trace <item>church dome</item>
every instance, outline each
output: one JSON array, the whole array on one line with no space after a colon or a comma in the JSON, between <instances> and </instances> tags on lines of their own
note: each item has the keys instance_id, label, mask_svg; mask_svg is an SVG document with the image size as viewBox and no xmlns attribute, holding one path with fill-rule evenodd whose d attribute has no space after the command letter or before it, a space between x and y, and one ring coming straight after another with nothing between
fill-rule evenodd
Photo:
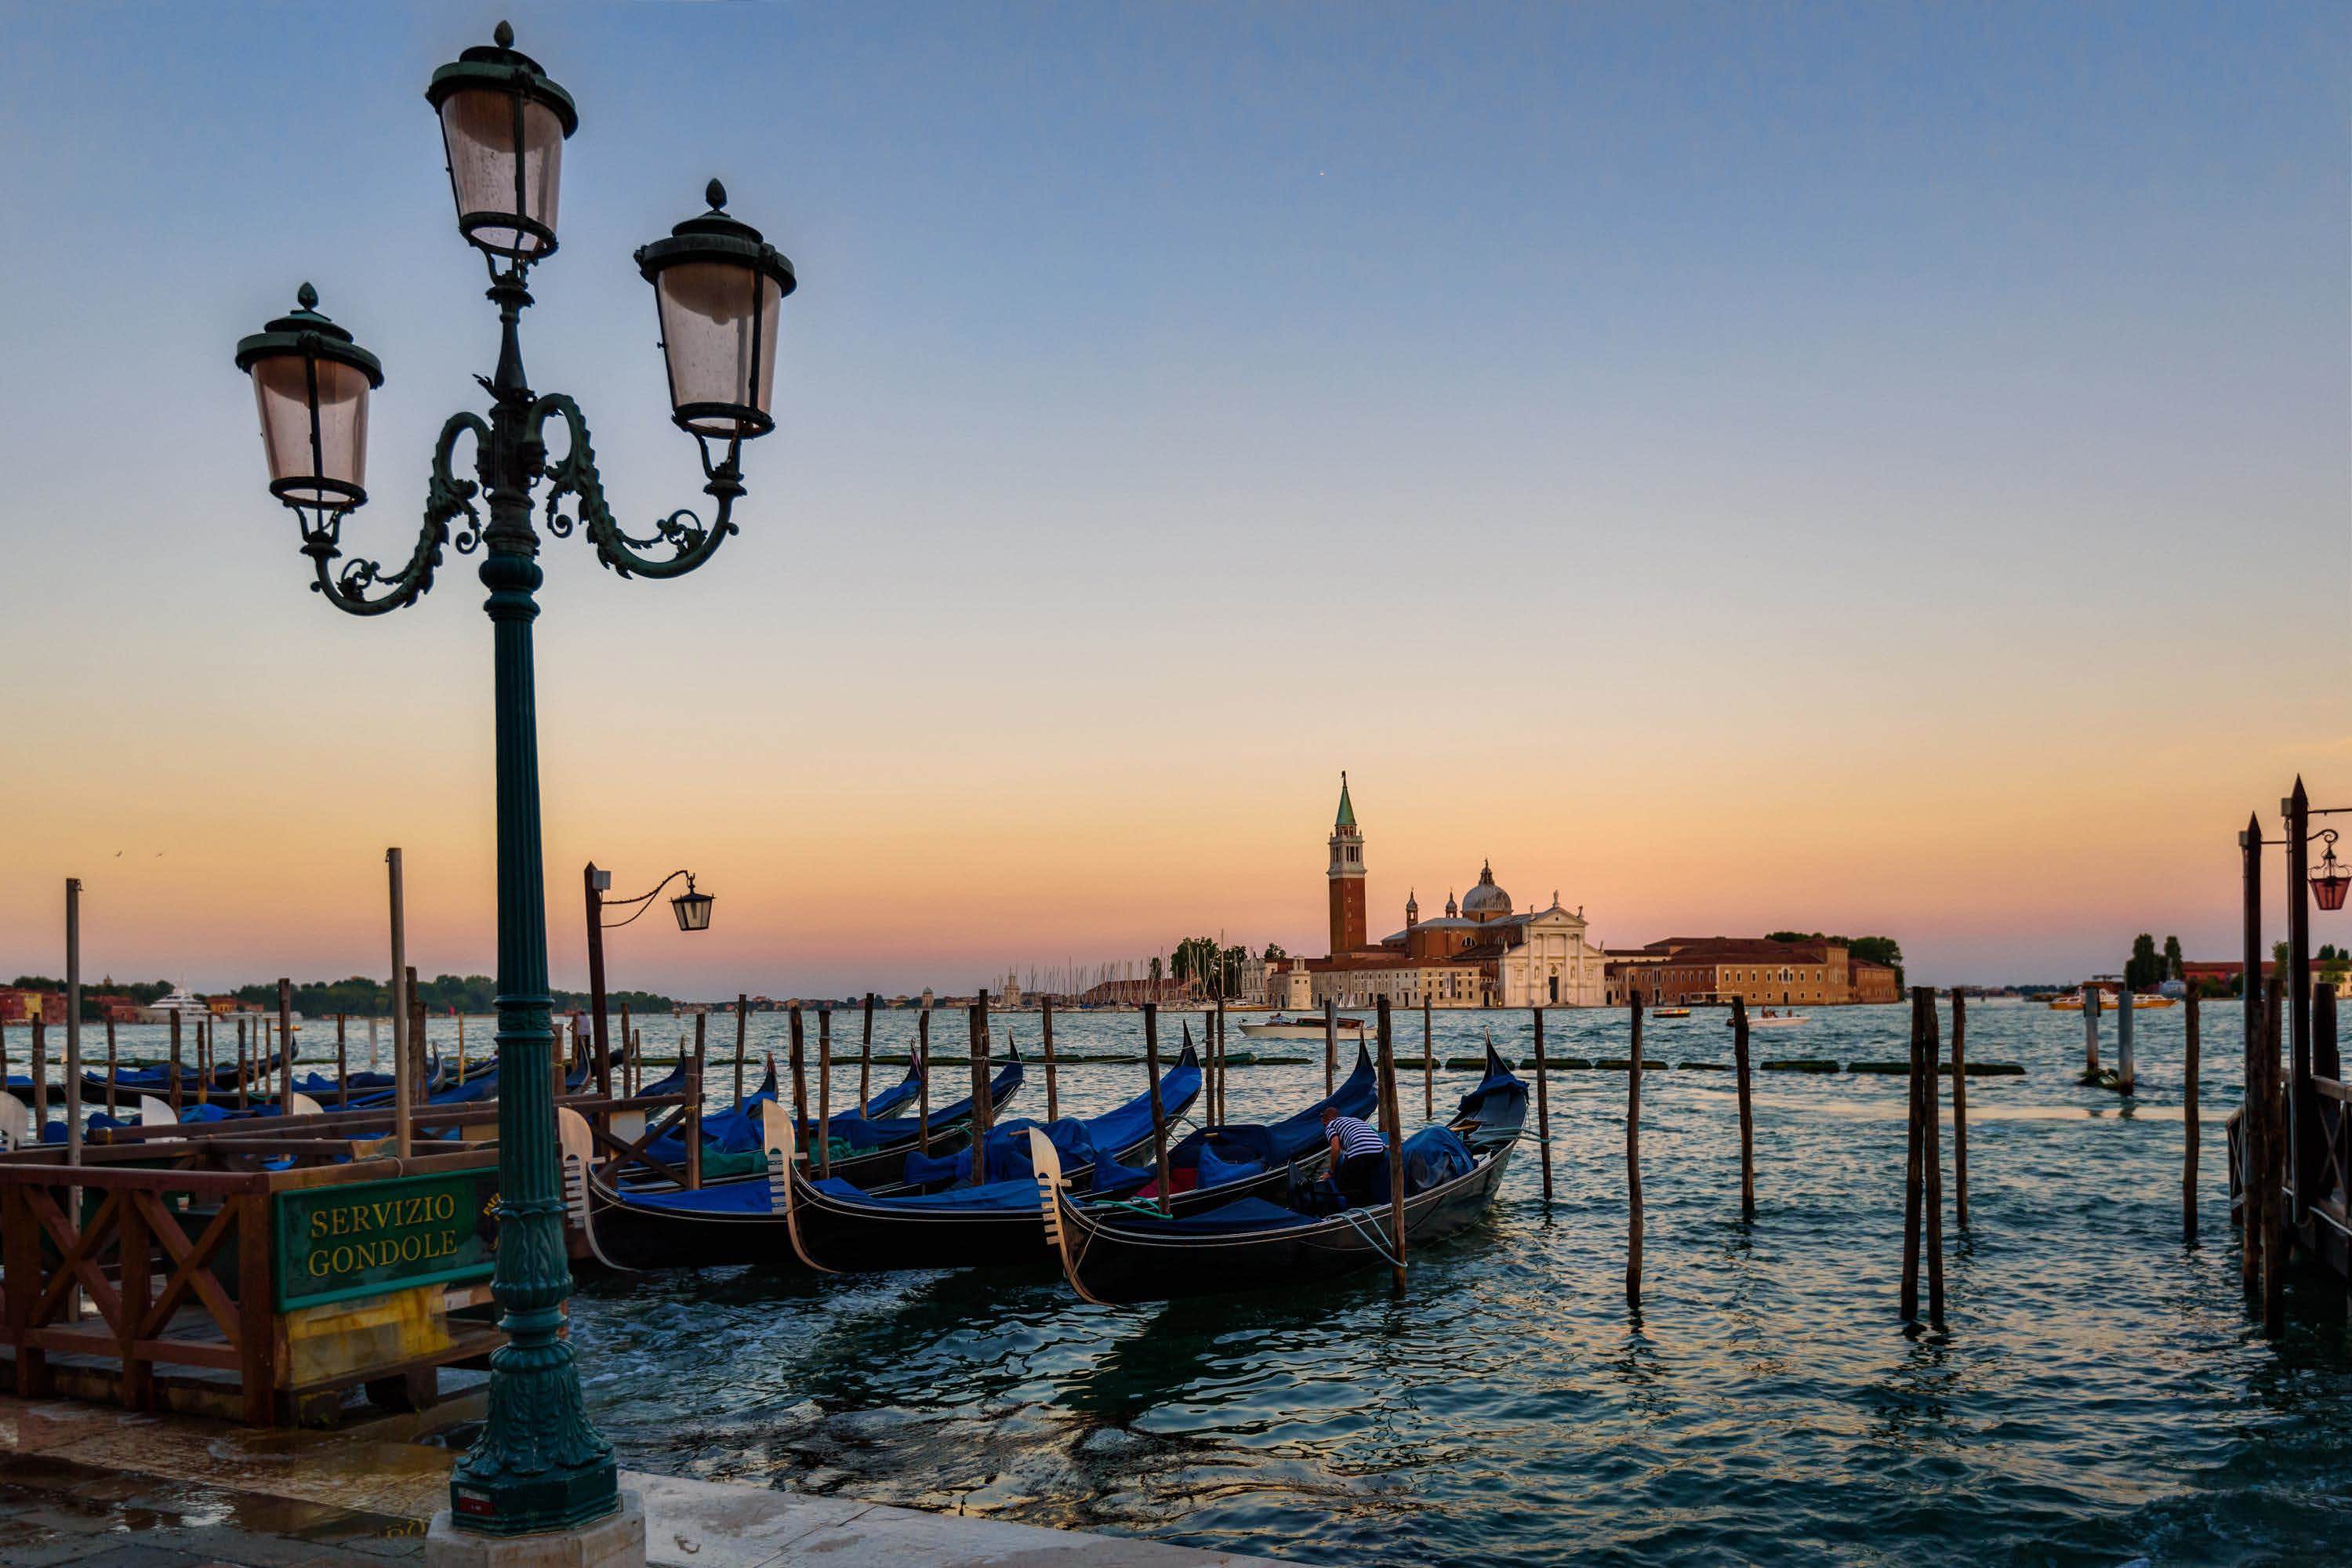
<instances>
[{"instance_id":1,"label":"church dome","mask_svg":"<svg viewBox=\"0 0 2352 1568\"><path fill-rule=\"evenodd\" d=\"M1483 921L1506 917L1512 913L1513 907L1508 893L1496 884L1489 862L1483 866L1478 882L1462 900L1462 915L1467 919Z\"/></svg>"}]
</instances>

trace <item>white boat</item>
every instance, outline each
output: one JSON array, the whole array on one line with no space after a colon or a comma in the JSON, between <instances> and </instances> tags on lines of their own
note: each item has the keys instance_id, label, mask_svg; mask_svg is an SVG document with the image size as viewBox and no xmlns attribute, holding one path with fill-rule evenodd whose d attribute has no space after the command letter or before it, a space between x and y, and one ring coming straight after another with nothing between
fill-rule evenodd
<instances>
[{"instance_id":1,"label":"white boat","mask_svg":"<svg viewBox=\"0 0 2352 1568\"><path fill-rule=\"evenodd\" d=\"M1321 1018L1289 1019L1279 1015L1265 1023L1243 1023L1239 1026L1244 1036L1255 1038L1281 1039L1312 1041L1325 1038L1325 1024ZM1340 1016L1336 1020L1338 1033L1343 1037L1362 1038L1364 1026L1361 1019Z\"/></svg>"},{"instance_id":2,"label":"white boat","mask_svg":"<svg viewBox=\"0 0 2352 1568\"><path fill-rule=\"evenodd\" d=\"M180 1017L184 1031L195 1023L210 1016L209 1006L205 999L191 993L183 985L175 985L168 994L145 1006L146 1023L169 1024L174 1013Z\"/></svg>"},{"instance_id":3,"label":"white boat","mask_svg":"<svg viewBox=\"0 0 2352 1568\"><path fill-rule=\"evenodd\" d=\"M1777 1014L1768 1011L1751 1016L1748 1021L1751 1028L1766 1028L1793 1026L1808 1024L1811 1021L1808 1016L1790 1014ZM1730 1025L1731 1020L1727 1020L1727 1027Z\"/></svg>"}]
</instances>

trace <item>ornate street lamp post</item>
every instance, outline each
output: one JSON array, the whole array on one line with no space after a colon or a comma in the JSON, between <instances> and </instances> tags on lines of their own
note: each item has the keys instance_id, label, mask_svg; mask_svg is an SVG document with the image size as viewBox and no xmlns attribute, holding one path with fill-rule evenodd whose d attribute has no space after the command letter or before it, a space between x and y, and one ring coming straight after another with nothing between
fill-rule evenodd
<instances>
[{"instance_id":1,"label":"ornate street lamp post","mask_svg":"<svg viewBox=\"0 0 2352 1568\"><path fill-rule=\"evenodd\" d=\"M407 563L393 573L369 559L340 560L343 524L364 502L367 399L383 379L379 362L317 309L317 294L305 283L295 311L239 342L235 360L255 386L272 493L297 514L301 552L314 561L314 588L341 611L370 616L411 605L430 589L446 545L485 554L479 569L494 634L499 900L499 1234L492 1288L509 1342L493 1355L488 1424L452 1477L452 1519L462 1528L496 1536L573 1527L608 1516L618 1503L612 1448L587 1420L569 1346L559 1333L571 1285L561 1226L537 758L531 626L541 580L532 494L545 482L544 525L557 538L583 529L603 564L626 576L677 577L700 567L735 528L742 443L774 428L771 405L782 299L795 288L792 265L754 229L726 214L719 183L708 186L709 209L635 253L641 273L654 285L676 423L697 439L714 513L708 523L688 510L669 513L643 539L625 533L607 509L582 410L568 395L532 392L523 371L518 331L530 268L555 252L561 154L578 121L571 97L512 45L512 29L501 22L494 41L435 71L425 95L440 120L460 233L484 254L501 331L488 419L469 411L451 416L434 447L422 528ZM468 435L474 441L474 479L452 471L457 447ZM563 426L565 455L550 464L543 436L551 420Z\"/></svg>"}]
</instances>

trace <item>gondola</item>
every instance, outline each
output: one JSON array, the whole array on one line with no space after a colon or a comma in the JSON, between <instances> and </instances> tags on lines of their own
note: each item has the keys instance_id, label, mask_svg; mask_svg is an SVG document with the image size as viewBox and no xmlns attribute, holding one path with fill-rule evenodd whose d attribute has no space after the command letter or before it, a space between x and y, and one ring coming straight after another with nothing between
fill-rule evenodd
<instances>
[{"instance_id":1,"label":"gondola","mask_svg":"<svg viewBox=\"0 0 2352 1568\"><path fill-rule=\"evenodd\" d=\"M585 1248L585 1259L616 1269L657 1269L746 1261L799 1268L803 1259L791 1234L791 1173L807 1188L810 1179L794 1170L798 1148L793 1115L774 1100L759 1102L765 1157L751 1178L706 1184L692 1190L615 1187L595 1173L595 1152L586 1120L572 1111L559 1117L568 1224ZM1200 1061L1189 1048L1162 1078L1162 1110L1173 1118L1200 1093ZM1137 1105L1140 1105L1140 1143L1150 1148L1150 1100L1140 1098L1097 1121L1106 1123L1106 1138L1131 1138ZM835 1195L862 1192L839 1175L843 1162L835 1162L833 1177L817 1184ZM1034 1195L1017 1214L1013 1234L1034 1233ZM896 1190L908 1190L905 1167L920 1151L900 1149ZM1002 1160L1022 1146L1019 1138L992 1140ZM969 1118L969 1100L933 1117ZM1015 1057L996 1078L999 1087L1022 1066ZM929 1174L942 1179L953 1168L942 1158ZM1010 1184L1018 1195L1034 1192L1027 1179ZM898 1268L953 1268L943 1261ZM1084 1129L1087 1124L1058 1121L1053 1125ZM964 1187L963 1192L988 1192L988 1187ZM1129 1142L1121 1154L1135 1154Z\"/></svg>"},{"instance_id":2,"label":"gondola","mask_svg":"<svg viewBox=\"0 0 2352 1568\"><path fill-rule=\"evenodd\" d=\"M1390 1258L1389 1213L1385 1205L1318 1213L1251 1195L1194 1213L1166 1216L1082 1205L1066 1189L1051 1142L1033 1134L1032 1155L1045 1228L1066 1278L1081 1298L1097 1304L1123 1304L1313 1283L1379 1265ZM1524 1118L1526 1089L1489 1049L1486 1077L1463 1100L1456 1120L1473 1123L1469 1135L1450 1126L1426 1128L1408 1139L1402 1152L1406 1168L1405 1228L1409 1253L1467 1226L1486 1211L1502 1177Z\"/></svg>"},{"instance_id":3,"label":"gondola","mask_svg":"<svg viewBox=\"0 0 2352 1568\"><path fill-rule=\"evenodd\" d=\"M862 1188L882 1191L901 1190L908 1155L919 1152L925 1125L933 1152L946 1153L961 1149L969 1139L972 1100L968 1097L930 1111L923 1127L915 1117L877 1118L859 1115L855 1108L831 1114L826 1123L833 1141L828 1154L829 1175ZM1025 1082L1025 1066L1015 1047L989 1084L992 1122L995 1121ZM618 1192L632 1194L674 1190L677 1184L646 1166L632 1165L615 1173L612 1184ZM746 1168L717 1176L706 1167L705 1187L764 1179L767 1168L763 1160L744 1162ZM869 1099L869 1109L887 1102L904 1103L904 1083L884 1096ZM683 1160L683 1136L675 1126L664 1131L663 1138L678 1135L672 1150ZM921 1081L919 1069L910 1068L908 1079L919 1091Z\"/></svg>"},{"instance_id":4,"label":"gondola","mask_svg":"<svg viewBox=\"0 0 2352 1568\"><path fill-rule=\"evenodd\" d=\"M299 1051L289 1046L268 1057L241 1063L215 1061L206 1072L200 1072L183 1062L178 1066L176 1079L183 1100L208 1087L211 1095L235 1094L242 1076L248 1087L268 1085L287 1060L299 1058ZM117 1067L110 1080L118 1095L123 1093L145 1093L169 1097L175 1084L174 1065L167 1061L139 1067ZM110 1082L105 1070L85 1070L80 1077L85 1098L104 1097Z\"/></svg>"}]
</instances>

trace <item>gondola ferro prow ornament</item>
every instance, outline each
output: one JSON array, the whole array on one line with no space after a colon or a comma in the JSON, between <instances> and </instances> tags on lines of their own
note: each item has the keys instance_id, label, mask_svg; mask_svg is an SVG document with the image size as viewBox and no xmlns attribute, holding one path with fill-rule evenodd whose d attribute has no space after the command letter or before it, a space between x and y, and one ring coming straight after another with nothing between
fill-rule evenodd
<instances>
[{"instance_id":1,"label":"gondola ferro prow ornament","mask_svg":"<svg viewBox=\"0 0 2352 1568\"><path fill-rule=\"evenodd\" d=\"M796 1156L796 1131L793 1116L773 1099L761 1103L761 1122L770 1171L772 1212L781 1212L785 1219L787 1236L796 1257L806 1266L820 1273L838 1273L817 1261L803 1243L799 1229L797 1213L793 1201L794 1184L801 1178L793 1167Z\"/></svg>"},{"instance_id":2,"label":"gondola ferro prow ornament","mask_svg":"<svg viewBox=\"0 0 2352 1568\"><path fill-rule=\"evenodd\" d=\"M1072 1288L1083 1300L1097 1305L1108 1305L1087 1291L1072 1257L1060 1206L1066 1182L1063 1173L1058 1151L1043 1131L1033 1127L1027 1131L1032 1165L1040 1196L1041 1211L1048 1239Z\"/></svg>"}]
</instances>

